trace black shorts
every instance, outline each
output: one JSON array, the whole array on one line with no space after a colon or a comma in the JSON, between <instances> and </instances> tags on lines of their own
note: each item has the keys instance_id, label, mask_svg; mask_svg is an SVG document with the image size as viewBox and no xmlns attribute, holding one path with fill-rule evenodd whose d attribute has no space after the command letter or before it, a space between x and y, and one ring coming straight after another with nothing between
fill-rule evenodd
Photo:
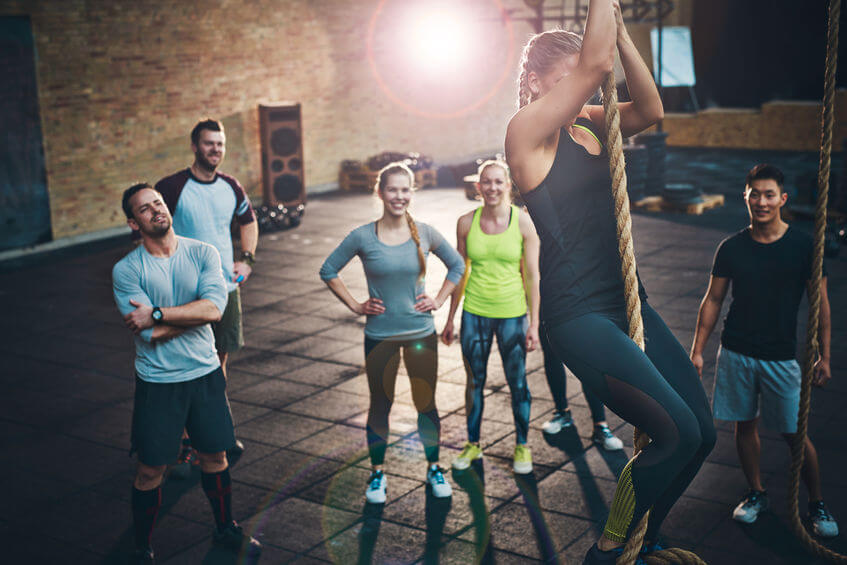
<instances>
[{"instance_id":1,"label":"black shorts","mask_svg":"<svg viewBox=\"0 0 847 565\"><path fill-rule=\"evenodd\" d=\"M149 383L136 376L136 384L132 425L132 452L138 451L139 461L150 466L158 466L171 463L179 456L183 427L187 430L194 448L203 453L217 453L232 448L235 443L233 423L226 391L226 382L220 367L205 376L179 383Z\"/></svg>"}]
</instances>

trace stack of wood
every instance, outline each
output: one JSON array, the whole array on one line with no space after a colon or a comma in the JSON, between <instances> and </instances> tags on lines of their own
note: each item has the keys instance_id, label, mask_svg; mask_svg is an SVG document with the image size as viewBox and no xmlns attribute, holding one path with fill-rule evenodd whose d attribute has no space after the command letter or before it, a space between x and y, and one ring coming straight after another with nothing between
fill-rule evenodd
<instances>
[{"instance_id":1,"label":"stack of wood","mask_svg":"<svg viewBox=\"0 0 847 565\"><path fill-rule=\"evenodd\" d=\"M394 162L401 162L407 165L413 172L415 176L415 188L427 188L437 186L437 172L433 165L433 160L429 157L417 153L383 152L371 157L365 162L354 160L348 160L342 161L339 171L339 188L345 191L369 192L373 190L377 180L379 170L388 164Z\"/></svg>"}]
</instances>

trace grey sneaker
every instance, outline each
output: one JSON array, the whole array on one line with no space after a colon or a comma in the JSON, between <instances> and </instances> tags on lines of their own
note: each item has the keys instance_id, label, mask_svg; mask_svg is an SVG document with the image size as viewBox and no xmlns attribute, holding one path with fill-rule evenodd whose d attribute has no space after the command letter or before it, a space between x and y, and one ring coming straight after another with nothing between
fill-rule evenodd
<instances>
[{"instance_id":1,"label":"grey sneaker","mask_svg":"<svg viewBox=\"0 0 847 565\"><path fill-rule=\"evenodd\" d=\"M433 496L437 498L449 498L452 494L452 488L445 478L443 472L444 471L439 465L433 465L428 469L427 476L427 482L431 487Z\"/></svg>"},{"instance_id":2,"label":"grey sneaker","mask_svg":"<svg viewBox=\"0 0 847 565\"><path fill-rule=\"evenodd\" d=\"M747 494L740 502L733 511L732 518L737 521L749 524L754 523L760 513L768 509L769 503L766 491L757 491L751 489Z\"/></svg>"},{"instance_id":3,"label":"grey sneaker","mask_svg":"<svg viewBox=\"0 0 847 565\"><path fill-rule=\"evenodd\" d=\"M372 472L368 481L368 486L366 492L366 501L372 504L383 504L386 500L386 479L384 474L381 470Z\"/></svg>"},{"instance_id":4,"label":"grey sneaker","mask_svg":"<svg viewBox=\"0 0 847 565\"><path fill-rule=\"evenodd\" d=\"M808 518L812 526L814 532L817 536L828 538L837 536L839 532L837 523L829 512L822 500L810 502L808 506Z\"/></svg>"},{"instance_id":5,"label":"grey sneaker","mask_svg":"<svg viewBox=\"0 0 847 565\"><path fill-rule=\"evenodd\" d=\"M623 449L623 442L616 436L612 433L608 425L595 425L591 440L596 444L600 445L605 451L615 451Z\"/></svg>"},{"instance_id":6,"label":"grey sneaker","mask_svg":"<svg viewBox=\"0 0 847 565\"><path fill-rule=\"evenodd\" d=\"M558 434L562 430L573 426L574 424L570 410L567 410L563 412L557 412L551 420L542 425L542 432L552 435Z\"/></svg>"}]
</instances>

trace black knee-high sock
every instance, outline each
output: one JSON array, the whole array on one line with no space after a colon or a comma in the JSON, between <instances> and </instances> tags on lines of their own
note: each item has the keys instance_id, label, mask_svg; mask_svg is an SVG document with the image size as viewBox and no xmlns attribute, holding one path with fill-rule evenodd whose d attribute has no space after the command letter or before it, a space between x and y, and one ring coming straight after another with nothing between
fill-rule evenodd
<instances>
[{"instance_id":1,"label":"black knee-high sock","mask_svg":"<svg viewBox=\"0 0 847 565\"><path fill-rule=\"evenodd\" d=\"M150 547L152 534L158 512L161 506L161 494L162 492L161 485L151 490L143 491L133 486L131 501L136 547L141 548L146 548Z\"/></svg>"},{"instance_id":2,"label":"black knee-high sock","mask_svg":"<svg viewBox=\"0 0 847 565\"><path fill-rule=\"evenodd\" d=\"M210 502L216 524L218 529L222 529L229 525L233 522L232 516L231 495L231 480L229 469L227 468L222 471L217 473L201 473L201 484Z\"/></svg>"}]
</instances>

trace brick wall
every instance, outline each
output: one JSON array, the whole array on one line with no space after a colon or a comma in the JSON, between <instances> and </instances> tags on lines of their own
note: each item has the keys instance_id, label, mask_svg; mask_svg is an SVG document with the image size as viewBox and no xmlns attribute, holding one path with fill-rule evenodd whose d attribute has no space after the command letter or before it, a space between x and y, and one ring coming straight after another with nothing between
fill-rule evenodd
<instances>
[{"instance_id":1,"label":"brick wall","mask_svg":"<svg viewBox=\"0 0 847 565\"><path fill-rule=\"evenodd\" d=\"M30 15L37 49L37 71L53 234L57 239L123 225L119 204L120 191L137 180L154 180L191 163L188 133L198 119L209 114L224 120L229 146L223 170L237 176L254 198L261 196L257 104L262 101L295 100L303 104L307 186L325 185L336 180L340 160L363 157L385 149L414 150L433 155L438 161L451 161L501 148L507 120L514 110L518 55L531 30L527 23L514 23L512 40L498 17L497 4L516 9L518 16L530 14L522 0L461 0L475 24L476 38L467 38L477 47L471 67L447 73L413 72L402 46L414 17L403 11L409 0L98 0L5 0L0 7L0 15ZM373 41L373 58L385 85L377 84L368 61L366 32L380 6ZM668 23L686 23L693 0L681 0ZM647 26L632 30L637 43L648 56ZM446 118L433 116L469 107L467 111Z\"/></svg>"},{"instance_id":2,"label":"brick wall","mask_svg":"<svg viewBox=\"0 0 847 565\"><path fill-rule=\"evenodd\" d=\"M524 24L515 24L515 42L510 47L504 26L496 20L485 23L487 51L470 75L445 82L415 75L401 64L395 40L404 15L396 12L399 0L388 1L375 34L374 55L395 95L412 106L423 105L433 112L448 112L489 94L487 101L460 116L446 119L417 115L393 102L376 83L367 60L366 32L378 0L210 0L205 2L150 0L7 0L0 8L0 15L30 15L36 44L39 95L54 238L60 238L122 225L118 195L134 180L154 180L191 162L188 133L198 118L207 115L221 117L228 132L228 152L223 169L237 176L253 196L261 195L256 105L261 101L296 100L303 104L307 185L335 182L340 160L365 157L383 149L417 150L445 160L501 147L507 117L513 112L517 54L530 29ZM477 16L497 17L490 0L470 2ZM498 72L511 59L504 77Z\"/></svg>"}]
</instances>

